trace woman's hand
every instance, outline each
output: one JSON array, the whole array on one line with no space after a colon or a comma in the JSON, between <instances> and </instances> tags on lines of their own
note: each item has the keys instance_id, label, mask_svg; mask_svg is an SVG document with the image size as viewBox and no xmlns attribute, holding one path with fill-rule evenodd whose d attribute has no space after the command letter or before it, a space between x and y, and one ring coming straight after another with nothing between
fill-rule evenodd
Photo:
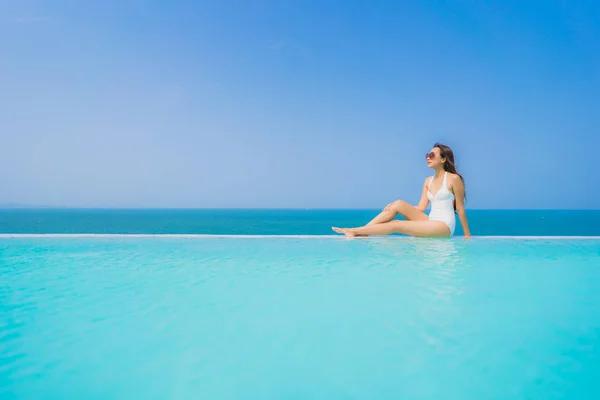
<instances>
[{"instance_id":1,"label":"woman's hand","mask_svg":"<svg viewBox=\"0 0 600 400\"><path fill-rule=\"evenodd\" d=\"M382 211L390 211L394 203L395 202L392 202L390 203L382 209L384 210Z\"/></svg>"}]
</instances>

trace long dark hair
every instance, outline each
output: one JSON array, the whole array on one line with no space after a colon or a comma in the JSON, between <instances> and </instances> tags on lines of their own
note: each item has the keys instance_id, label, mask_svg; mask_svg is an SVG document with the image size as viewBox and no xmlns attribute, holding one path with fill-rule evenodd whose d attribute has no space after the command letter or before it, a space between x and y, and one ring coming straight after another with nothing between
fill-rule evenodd
<instances>
[{"instance_id":1,"label":"long dark hair","mask_svg":"<svg viewBox=\"0 0 600 400\"><path fill-rule=\"evenodd\" d=\"M457 171L455 163L454 154L452 150L449 146L440 143L436 143L433 147L439 149L441 158L447 159L443 165L444 170L451 173L458 175L463 183L464 185L464 180L463 176L459 173ZM454 209L456 212L456 200L454 200ZM466 198L466 190L465 192L465 200Z\"/></svg>"}]
</instances>

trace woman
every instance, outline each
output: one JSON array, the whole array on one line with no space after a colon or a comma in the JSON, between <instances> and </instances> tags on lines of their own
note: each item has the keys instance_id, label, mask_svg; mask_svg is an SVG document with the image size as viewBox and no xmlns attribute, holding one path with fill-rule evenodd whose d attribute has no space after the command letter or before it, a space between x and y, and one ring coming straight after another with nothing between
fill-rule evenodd
<instances>
[{"instance_id":1,"label":"woman","mask_svg":"<svg viewBox=\"0 0 600 400\"><path fill-rule=\"evenodd\" d=\"M331 228L336 232L344 234L348 237L375 235L385 235L396 233L420 237L451 237L454 233L456 221L455 212L457 212L466 238L470 236L464 205L465 194L464 179L456 170L453 151L448 146L436 143L431 151L426 156L428 167L435 171L435 175L425 179L420 202L416 207L411 205L404 201L398 200L385 207L382 212L378 215L365 226L356 228ZM424 212L431 201L431 211L428 216ZM398 214L402 215L407 220L393 220Z\"/></svg>"}]
</instances>

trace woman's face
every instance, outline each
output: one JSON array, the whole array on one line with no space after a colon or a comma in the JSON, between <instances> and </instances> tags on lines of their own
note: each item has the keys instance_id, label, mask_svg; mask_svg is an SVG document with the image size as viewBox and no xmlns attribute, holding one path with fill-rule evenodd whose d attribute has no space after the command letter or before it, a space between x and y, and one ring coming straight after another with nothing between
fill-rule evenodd
<instances>
[{"instance_id":1,"label":"woman's face","mask_svg":"<svg viewBox=\"0 0 600 400\"><path fill-rule=\"evenodd\" d=\"M429 168L435 168L441 165L445 160L442 159L440 153L440 149L436 147L435 147L428 153L426 155L427 164Z\"/></svg>"}]
</instances>

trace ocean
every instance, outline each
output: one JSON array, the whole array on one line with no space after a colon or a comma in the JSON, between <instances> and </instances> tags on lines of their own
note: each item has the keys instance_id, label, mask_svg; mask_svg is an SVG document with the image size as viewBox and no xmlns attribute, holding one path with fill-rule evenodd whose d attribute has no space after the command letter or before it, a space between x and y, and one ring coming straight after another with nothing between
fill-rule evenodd
<instances>
[{"instance_id":1,"label":"ocean","mask_svg":"<svg viewBox=\"0 0 600 400\"><path fill-rule=\"evenodd\" d=\"M77 233L98 234L207 234L258 235L332 235L331 226L351 227L364 225L381 210L340 210L232 209L39 209L6 209L0 210L0 234L48 234L52 233L67 234ZM600 236L600 210L586 211L540 210L468 210L467 215L472 236ZM456 236L463 235L462 228L457 220Z\"/></svg>"}]
</instances>

